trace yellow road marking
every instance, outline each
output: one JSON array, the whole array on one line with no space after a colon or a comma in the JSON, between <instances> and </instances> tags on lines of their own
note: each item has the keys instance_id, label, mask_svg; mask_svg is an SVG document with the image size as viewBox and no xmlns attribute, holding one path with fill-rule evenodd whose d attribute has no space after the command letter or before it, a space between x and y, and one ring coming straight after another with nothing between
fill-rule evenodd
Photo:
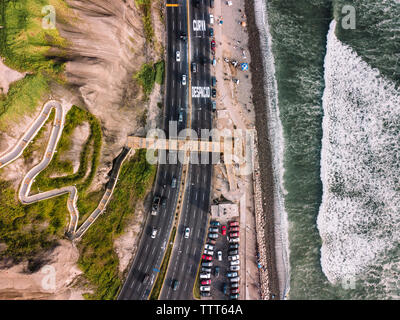
<instances>
[{"instance_id":1,"label":"yellow road marking","mask_svg":"<svg viewBox=\"0 0 400 320\"><path fill-rule=\"evenodd\" d=\"M178 4L166 4L166 7L177 7L180 5Z\"/></svg>"}]
</instances>

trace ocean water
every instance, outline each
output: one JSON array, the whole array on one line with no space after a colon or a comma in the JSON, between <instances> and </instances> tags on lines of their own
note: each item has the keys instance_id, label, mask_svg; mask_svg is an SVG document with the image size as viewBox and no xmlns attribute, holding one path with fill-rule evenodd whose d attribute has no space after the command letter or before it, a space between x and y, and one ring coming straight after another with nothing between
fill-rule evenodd
<instances>
[{"instance_id":1,"label":"ocean water","mask_svg":"<svg viewBox=\"0 0 400 320\"><path fill-rule=\"evenodd\" d=\"M287 232L289 243L287 253L291 299L348 299L399 298L399 279L400 170L400 99L398 87L400 71L400 2L393 0L388 1L295 0L289 1L265 0L262 20L272 40L270 47L264 44L265 54L274 65L267 69L270 94L270 113L274 114L282 130L282 139L273 135L275 153L281 155L274 158L281 162L273 167L281 172L275 174L283 200L277 203L287 219ZM356 30L341 28L342 6L350 3L355 8ZM334 18L338 24L331 23Z\"/></svg>"}]
</instances>

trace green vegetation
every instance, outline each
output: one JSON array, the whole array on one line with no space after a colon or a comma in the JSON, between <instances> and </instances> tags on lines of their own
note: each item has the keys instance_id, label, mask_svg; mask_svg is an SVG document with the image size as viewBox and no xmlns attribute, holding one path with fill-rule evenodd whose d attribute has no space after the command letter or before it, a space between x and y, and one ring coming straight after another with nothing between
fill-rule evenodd
<instances>
[{"instance_id":1,"label":"green vegetation","mask_svg":"<svg viewBox=\"0 0 400 320\"><path fill-rule=\"evenodd\" d=\"M89 299L114 299L116 296L122 283L118 269L118 258L113 248L114 239L122 234L127 222L133 217L136 204L138 200L143 199L153 182L156 170L156 166L149 164L146 160L146 150L142 149L137 151L133 158L122 166L119 180L116 186L111 200L107 208L107 212L98 218L97 222L88 230L79 245L80 254L79 265L85 273L88 280L96 286L95 292L85 297Z\"/></svg>"},{"instance_id":2,"label":"green vegetation","mask_svg":"<svg viewBox=\"0 0 400 320\"><path fill-rule=\"evenodd\" d=\"M160 294L164 281L169 263L170 258L172 251L173 245L175 238L176 231L176 227L174 226L171 233L168 246L164 256L160 271L158 275L150 296L149 300L157 300Z\"/></svg>"},{"instance_id":3,"label":"green vegetation","mask_svg":"<svg viewBox=\"0 0 400 320\"><path fill-rule=\"evenodd\" d=\"M193 289L193 296L194 298L199 300L201 299L200 292L200 280L199 275L200 275L198 271L197 274Z\"/></svg>"},{"instance_id":4,"label":"green vegetation","mask_svg":"<svg viewBox=\"0 0 400 320\"><path fill-rule=\"evenodd\" d=\"M152 23L151 10L151 0L135 0L135 2L139 7L142 11L143 15L143 23L145 36L146 40L148 43L152 43L154 38L154 32Z\"/></svg>"},{"instance_id":5,"label":"green vegetation","mask_svg":"<svg viewBox=\"0 0 400 320\"><path fill-rule=\"evenodd\" d=\"M154 83L162 84L164 80L165 64L163 60L160 61L153 64L143 64L141 69L132 77L137 80L142 87L145 97L146 101L154 88Z\"/></svg>"}]
</instances>

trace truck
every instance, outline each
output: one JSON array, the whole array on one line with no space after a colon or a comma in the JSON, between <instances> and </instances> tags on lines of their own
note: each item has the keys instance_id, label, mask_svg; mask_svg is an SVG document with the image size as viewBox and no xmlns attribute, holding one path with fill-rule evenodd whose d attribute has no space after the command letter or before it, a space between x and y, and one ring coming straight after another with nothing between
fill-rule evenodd
<instances>
[{"instance_id":1,"label":"truck","mask_svg":"<svg viewBox=\"0 0 400 320\"><path fill-rule=\"evenodd\" d=\"M157 216L157 213L159 206L161 200L159 196L155 196L153 200L151 215L155 216L156 214Z\"/></svg>"}]
</instances>

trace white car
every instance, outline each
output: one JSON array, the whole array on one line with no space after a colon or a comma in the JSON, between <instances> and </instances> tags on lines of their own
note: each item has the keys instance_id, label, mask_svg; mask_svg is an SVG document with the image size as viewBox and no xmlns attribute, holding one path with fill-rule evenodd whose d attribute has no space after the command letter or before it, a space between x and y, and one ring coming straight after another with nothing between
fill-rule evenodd
<instances>
[{"instance_id":1,"label":"white car","mask_svg":"<svg viewBox=\"0 0 400 320\"><path fill-rule=\"evenodd\" d=\"M240 266L238 265L231 265L230 267L230 271L239 271L240 270ZM238 261L240 260L235 260Z\"/></svg>"},{"instance_id":2,"label":"white car","mask_svg":"<svg viewBox=\"0 0 400 320\"><path fill-rule=\"evenodd\" d=\"M235 255L231 256L228 256L228 260L231 261L239 260L239 255Z\"/></svg>"},{"instance_id":3,"label":"white car","mask_svg":"<svg viewBox=\"0 0 400 320\"><path fill-rule=\"evenodd\" d=\"M184 236L186 239L189 238L190 234L190 229L188 226L185 230L185 235Z\"/></svg>"},{"instance_id":4,"label":"white car","mask_svg":"<svg viewBox=\"0 0 400 320\"><path fill-rule=\"evenodd\" d=\"M200 291L203 292L209 292L210 290L210 286L200 286Z\"/></svg>"},{"instance_id":5,"label":"white car","mask_svg":"<svg viewBox=\"0 0 400 320\"><path fill-rule=\"evenodd\" d=\"M157 229L155 228L154 227L151 234L151 238L153 239L156 238L157 233Z\"/></svg>"},{"instance_id":6,"label":"white car","mask_svg":"<svg viewBox=\"0 0 400 320\"><path fill-rule=\"evenodd\" d=\"M213 250L214 248L214 246L209 244L205 244L205 249L209 250Z\"/></svg>"},{"instance_id":7,"label":"white car","mask_svg":"<svg viewBox=\"0 0 400 320\"><path fill-rule=\"evenodd\" d=\"M236 266L240 265L240 260L233 260L235 261L230 261L230 265L232 266Z\"/></svg>"},{"instance_id":8,"label":"white car","mask_svg":"<svg viewBox=\"0 0 400 320\"><path fill-rule=\"evenodd\" d=\"M200 275L200 279L210 279L211 277L211 273L201 273Z\"/></svg>"},{"instance_id":9,"label":"white car","mask_svg":"<svg viewBox=\"0 0 400 320\"><path fill-rule=\"evenodd\" d=\"M182 75L182 85L184 85L185 87L186 83L186 75Z\"/></svg>"},{"instance_id":10,"label":"white car","mask_svg":"<svg viewBox=\"0 0 400 320\"><path fill-rule=\"evenodd\" d=\"M214 17L211 13L209 17L210 17L210 24L213 25L214 23Z\"/></svg>"},{"instance_id":11,"label":"white car","mask_svg":"<svg viewBox=\"0 0 400 320\"><path fill-rule=\"evenodd\" d=\"M218 251L217 253L218 261L222 261L222 251Z\"/></svg>"},{"instance_id":12,"label":"white car","mask_svg":"<svg viewBox=\"0 0 400 320\"><path fill-rule=\"evenodd\" d=\"M241 238L238 237L236 238L230 238L229 241L231 243L236 243L240 241L239 239Z\"/></svg>"},{"instance_id":13,"label":"white car","mask_svg":"<svg viewBox=\"0 0 400 320\"><path fill-rule=\"evenodd\" d=\"M179 62L180 62L180 51L176 51L176 61Z\"/></svg>"},{"instance_id":14,"label":"white car","mask_svg":"<svg viewBox=\"0 0 400 320\"><path fill-rule=\"evenodd\" d=\"M213 256L213 254L214 252L210 250L204 250L204 254L208 255Z\"/></svg>"}]
</instances>

